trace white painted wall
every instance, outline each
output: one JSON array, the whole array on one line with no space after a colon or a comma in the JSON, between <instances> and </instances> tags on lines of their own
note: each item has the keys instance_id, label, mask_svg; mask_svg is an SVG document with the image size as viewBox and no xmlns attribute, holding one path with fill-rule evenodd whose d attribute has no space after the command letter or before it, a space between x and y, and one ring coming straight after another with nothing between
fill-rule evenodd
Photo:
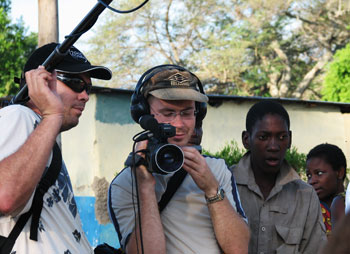
<instances>
[{"instance_id":1,"label":"white painted wall","mask_svg":"<svg viewBox=\"0 0 350 254\"><path fill-rule=\"evenodd\" d=\"M109 183L122 168L125 160L132 148L132 137L142 129L130 120L130 124L106 123L96 120L97 110L104 110L96 107L98 101L102 94L92 94L78 126L62 135L63 156L70 174L75 194L81 196L93 196L91 185L95 176L105 177ZM291 102L287 101L281 101L289 113L291 121L291 128L293 135L292 144L301 152L306 153L315 145L326 142L335 144L343 150L347 158L350 158L350 145L349 141L350 131L348 127L350 123L350 114L342 114L339 107L335 104L316 104L300 102ZM234 139L241 147L241 133L245 128L245 118L249 108L256 102L252 100L233 100L226 100L218 107L208 106L208 112L203 125L204 131L202 145L205 149L214 152L219 150L227 143ZM118 100L118 93L113 93L117 105ZM114 110L119 110L117 106Z\"/></svg>"}]
</instances>

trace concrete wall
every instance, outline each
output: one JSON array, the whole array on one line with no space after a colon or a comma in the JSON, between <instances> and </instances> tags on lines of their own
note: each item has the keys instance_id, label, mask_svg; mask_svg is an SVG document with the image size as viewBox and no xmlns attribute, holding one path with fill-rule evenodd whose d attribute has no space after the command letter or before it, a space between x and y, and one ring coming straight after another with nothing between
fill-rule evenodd
<instances>
[{"instance_id":1,"label":"concrete wall","mask_svg":"<svg viewBox=\"0 0 350 254\"><path fill-rule=\"evenodd\" d=\"M318 104L298 102L290 102L287 100L281 102L288 112L290 117L292 134L292 145L296 147L299 152L307 153L312 148L316 145L326 142L338 145L344 152L348 159L350 156L349 131L346 127L350 120L350 114L340 112L340 107L336 104ZM245 118L249 109L257 100L252 99L243 101L239 100L225 101L219 106L215 107L211 106L208 107L208 113L203 125L204 133L202 146L207 149L214 152L220 149L227 142L233 139L237 141L239 145L243 148L241 141L241 134L245 127Z\"/></svg>"},{"instance_id":2,"label":"concrete wall","mask_svg":"<svg viewBox=\"0 0 350 254\"><path fill-rule=\"evenodd\" d=\"M129 109L131 92L112 90L103 90L91 95L79 125L66 133L62 133L62 144L63 156L70 174L75 194L79 200L79 209L87 232L93 245L100 242L107 242L118 247L117 237L108 220L106 203L107 187L114 177L123 167L125 159L132 149L132 137L142 130L131 118ZM291 119L292 143L300 152L306 153L315 145L326 142L338 145L344 152L349 159L350 155L350 145L349 141L350 131L348 127L350 123L350 114L340 112L345 111L349 112L350 104L323 103L292 100L278 100L288 111ZM210 96L210 102L208 106L208 112L203 125L204 132L202 143L203 148L212 152L218 151L227 143L234 139L243 148L241 141L241 134L245 127L245 117L250 107L261 98L251 98L216 96ZM91 217L91 209L94 205L96 219Z\"/></svg>"},{"instance_id":3,"label":"concrete wall","mask_svg":"<svg viewBox=\"0 0 350 254\"><path fill-rule=\"evenodd\" d=\"M129 109L131 93L112 92L92 94L78 126L62 135L62 148L65 161L69 169L76 195L93 196L94 192L91 187L95 177L105 178L109 183L123 167L124 162L132 147L132 137L142 130L131 118ZM348 159L350 156L350 145L349 141L350 131L347 127L350 123L350 113L340 113L343 106L348 104L317 103L298 101L280 100L289 113L291 121L292 143L300 152L306 153L315 145L326 142L338 145L344 152ZM241 133L245 128L245 118L248 110L258 99L253 98L249 99L245 98L221 99L216 97L210 99L211 105L208 105L208 112L203 124L204 131L202 145L205 149L214 152L219 150L227 143L234 139L243 148L241 141Z\"/></svg>"},{"instance_id":4,"label":"concrete wall","mask_svg":"<svg viewBox=\"0 0 350 254\"><path fill-rule=\"evenodd\" d=\"M134 123L130 116L129 109L130 96L123 94L116 95L114 94L94 94L90 96L90 100L87 104L84 112L77 127L69 131L62 134L62 149L64 158L68 168L69 168L72 181L76 195L90 196L94 194L91 186L95 176L102 178L106 178L109 182L113 179L117 172L123 168L124 162L132 147L132 136L143 129Z\"/></svg>"}]
</instances>

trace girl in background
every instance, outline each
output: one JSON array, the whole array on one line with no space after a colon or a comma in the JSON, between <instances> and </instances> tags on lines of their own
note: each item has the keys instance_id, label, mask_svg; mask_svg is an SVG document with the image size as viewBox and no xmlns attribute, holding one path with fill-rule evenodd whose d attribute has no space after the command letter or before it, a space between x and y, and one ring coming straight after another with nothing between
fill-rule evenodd
<instances>
[{"instance_id":1,"label":"girl in background","mask_svg":"<svg viewBox=\"0 0 350 254\"><path fill-rule=\"evenodd\" d=\"M327 235L329 235L337 222L345 213L345 202L344 181L346 174L346 159L341 149L335 145L329 144L320 144L309 151L306 160L306 174L308 179L308 183L313 186L319 198L322 210L323 220L326 227Z\"/></svg>"}]
</instances>

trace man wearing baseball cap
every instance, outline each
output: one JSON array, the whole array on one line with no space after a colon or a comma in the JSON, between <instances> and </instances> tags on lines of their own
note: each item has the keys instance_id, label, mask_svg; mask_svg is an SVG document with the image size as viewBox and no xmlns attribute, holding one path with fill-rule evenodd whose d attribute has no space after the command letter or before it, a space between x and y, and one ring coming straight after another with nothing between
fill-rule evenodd
<instances>
[{"instance_id":1,"label":"man wearing baseball cap","mask_svg":"<svg viewBox=\"0 0 350 254\"><path fill-rule=\"evenodd\" d=\"M147 71L140 79L133 94L131 104L131 114L134 120L144 126L148 126L147 119L152 123L152 116L161 124L170 124L176 128L176 134L167 139L168 143L180 147L183 153L184 161L181 169L177 171L172 171L165 174L156 170L152 162L148 158L152 153L149 140L137 142L135 152L128 156L135 159L126 161L127 168L120 172L110 185L109 196L109 212L119 237L120 244L126 253L183 253L246 253L248 249L249 231L247 226L234 179L223 159L205 157L200 154L199 150L191 146L190 140L198 121L202 121L206 114L206 103L208 99L198 78L192 73L182 67L174 65L165 65L155 67ZM185 176L181 182L173 181L182 170ZM164 196L168 196L170 201L164 205ZM158 130L151 125L152 129Z\"/></svg>"},{"instance_id":2,"label":"man wearing baseball cap","mask_svg":"<svg viewBox=\"0 0 350 254\"><path fill-rule=\"evenodd\" d=\"M91 89L91 78L110 80L111 72L108 68L100 66L93 66L77 48L71 47L65 57L52 73L46 71L42 64L59 44L51 43L36 49L30 57L25 65L21 81L21 86L26 83L28 87L29 101L24 105L11 105L0 109L0 249L0 253L94 253L83 231L74 196L68 172L62 159L60 150L55 140L60 132L68 130L76 126L88 100ZM52 179L53 172L57 173ZM48 189L43 191L45 185Z\"/></svg>"}]
</instances>

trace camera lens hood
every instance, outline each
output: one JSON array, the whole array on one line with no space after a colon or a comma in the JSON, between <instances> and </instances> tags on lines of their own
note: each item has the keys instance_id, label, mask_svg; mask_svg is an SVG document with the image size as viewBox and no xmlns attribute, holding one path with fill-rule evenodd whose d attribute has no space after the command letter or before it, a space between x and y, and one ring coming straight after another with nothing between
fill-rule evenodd
<instances>
[{"instance_id":1,"label":"camera lens hood","mask_svg":"<svg viewBox=\"0 0 350 254\"><path fill-rule=\"evenodd\" d=\"M174 173L181 169L184 163L184 154L182 150L179 146L172 144L161 144L156 150L152 159L157 168L154 170L156 173L165 174Z\"/></svg>"}]
</instances>

